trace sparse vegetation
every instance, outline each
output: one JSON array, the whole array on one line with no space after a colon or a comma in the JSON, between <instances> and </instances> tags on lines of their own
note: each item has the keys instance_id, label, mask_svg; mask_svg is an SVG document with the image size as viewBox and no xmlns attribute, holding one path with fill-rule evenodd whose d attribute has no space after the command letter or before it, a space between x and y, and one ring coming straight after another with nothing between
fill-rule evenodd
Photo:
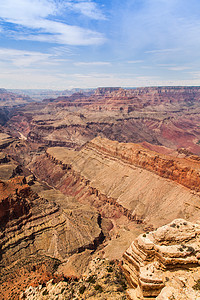
<instances>
[{"instance_id":1,"label":"sparse vegetation","mask_svg":"<svg viewBox=\"0 0 200 300\"><path fill-rule=\"evenodd\" d=\"M199 278L196 282L196 283L192 288L196 290L200 290L200 280Z\"/></svg>"},{"instance_id":2,"label":"sparse vegetation","mask_svg":"<svg viewBox=\"0 0 200 300\"><path fill-rule=\"evenodd\" d=\"M113 269L110 265L108 268L107 266L107 270L109 273L113 272Z\"/></svg>"},{"instance_id":3,"label":"sparse vegetation","mask_svg":"<svg viewBox=\"0 0 200 300\"><path fill-rule=\"evenodd\" d=\"M186 251L188 252L192 252L190 253L195 254L196 251L195 250L192 246L187 246L187 247Z\"/></svg>"},{"instance_id":4,"label":"sparse vegetation","mask_svg":"<svg viewBox=\"0 0 200 300\"><path fill-rule=\"evenodd\" d=\"M98 285L94 285L96 286L94 287L96 291L99 291L100 293L103 292L103 289L101 285L97 284Z\"/></svg>"},{"instance_id":5,"label":"sparse vegetation","mask_svg":"<svg viewBox=\"0 0 200 300\"><path fill-rule=\"evenodd\" d=\"M93 285L96 281L96 276L94 275L93 275L89 276L89 277L86 281L86 282L93 283Z\"/></svg>"},{"instance_id":6,"label":"sparse vegetation","mask_svg":"<svg viewBox=\"0 0 200 300\"><path fill-rule=\"evenodd\" d=\"M82 285L79 289L79 293L82 294L84 293L86 289L85 285Z\"/></svg>"}]
</instances>

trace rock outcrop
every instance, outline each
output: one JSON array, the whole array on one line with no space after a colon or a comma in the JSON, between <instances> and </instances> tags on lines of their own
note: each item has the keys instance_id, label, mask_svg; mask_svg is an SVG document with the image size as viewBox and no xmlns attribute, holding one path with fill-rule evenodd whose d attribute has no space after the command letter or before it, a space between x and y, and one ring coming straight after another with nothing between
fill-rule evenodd
<instances>
[{"instance_id":1,"label":"rock outcrop","mask_svg":"<svg viewBox=\"0 0 200 300\"><path fill-rule=\"evenodd\" d=\"M9 134L3 133L0 132L0 149L4 149L5 148L15 141L15 139L8 135Z\"/></svg>"},{"instance_id":2,"label":"rock outcrop","mask_svg":"<svg viewBox=\"0 0 200 300\"><path fill-rule=\"evenodd\" d=\"M200 292L195 287L195 281L199 278L200 266L200 225L188 222L183 219L176 219L169 224L161 227L154 231L140 235L131 245L124 254L124 263L123 267L128 280L133 289L129 290L129 298L134 300L139 299L147 299L150 297L157 297L156 299L200 299Z\"/></svg>"}]
</instances>

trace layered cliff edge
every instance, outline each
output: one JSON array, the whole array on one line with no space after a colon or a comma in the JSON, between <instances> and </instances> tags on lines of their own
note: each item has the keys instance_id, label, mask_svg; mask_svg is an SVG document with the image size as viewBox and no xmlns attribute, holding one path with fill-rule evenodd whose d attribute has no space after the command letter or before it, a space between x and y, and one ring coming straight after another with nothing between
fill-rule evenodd
<instances>
[{"instance_id":1,"label":"layered cliff edge","mask_svg":"<svg viewBox=\"0 0 200 300\"><path fill-rule=\"evenodd\" d=\"M48 183L61 190L63 193L72 195L79 200L89 199L91 195L97 200L101 200L102 204L110 203L120 208L122 212L131 219L156 227L163 225L178 217L182 217L189 220L194 220L199 217L199 184L200 180L199 173L199 158L194 156L186 159L177 158L160 154L146 149L139 145L119 143L98 137L88 143L79 151L74 151L57 147L47 149L47 157L37 158L33 161L30 167L36 175L43 180L47 177Z\"/></svg>"},{"instance_id":2,"label":"layered cliff edge","mask_svg":"<svg viewBox=\"0 0 200 300\"><path fill-rule=\"evenodd\" d=\"M27 299L32 300L41 299L54 299L58 296L60 300L76 298L81 299L113 299L117 300L121 299L138 300L152 299L161 300L189 300L193 299L196 300L200 298L200 223L192 223L182 219L175 219L170 223L158 228L157 230L139 235L125 252L123 256L123 260L122 269L128 281L129 285L125 295L126 284L121 271L114 261L109 261L98 257L90 261L87 269L80 280L76 282L60 282L55 286L51 279L45 286L31 287L27 288L21 295L20 299Z\"/></svg>"},{"instance_id":3,"label":"layered cliff edge","mask_svg":"<svg viewBox=\"0 0 200 300\"><path fill-rule=\"evenodd\" d=\"M121 160L136 166L141 167L158 175L176 182L193 190L200 191L200 156L191 155L190 157L183 159L160 154L150 150L145 149L141 145L137 144L129 143L120 143L116 141L111 141L107 139L98 137L91 141L88 146L108 154Z\"/></svg>"},{"instance_id":4,"label":"layered cliff edge","mask_svg":"<svg viewBox=\"0 0 200 300\"><path fill-rule=\"evenodd\" d=\"M113 88L97 88L94 94L87 96L80 94L75 94L69 97L59 97L53 101L50 105L54 106L54 103L58 103L61 106L87 107L87 109L92 110L119 110L123 111L130 112L136 109L144 108L149 106L170 105L176 105L181 103L182 105L189 106L193 105L199 102L200 88L198 87L142 87L133 89Z\"/></svg>"},{"instance_id":5,"label":"layered cliff edge","mask_svg":"<svg viewBox=\"0 0 200 300\"><path fill-rule=\"evenodd\" d=\"M172 299L181 300L200 299L199 283L200 267L200 225L186 221L183 219L177 219L168 224L163 226L154 231L145 234L141 234L131 245L124 254L124 261L123 268L127 278L132 288L128 290L128 294L129 298L134 300L154 298L161 300Z\"/></svg>"}]
</instances>

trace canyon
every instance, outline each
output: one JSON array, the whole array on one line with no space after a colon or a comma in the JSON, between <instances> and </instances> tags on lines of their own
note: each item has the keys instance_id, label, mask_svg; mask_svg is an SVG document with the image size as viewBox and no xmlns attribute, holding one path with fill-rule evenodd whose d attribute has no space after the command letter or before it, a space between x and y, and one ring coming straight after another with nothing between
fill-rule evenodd
<instances>
[{"instance_id":1,"label":"canyon","mask_svg":"<svg viewBox=\"0 0 200 300\"><path fill-rule=\"evenodd\" d=\"M133 89L111 88L100 88L87 93L78 92L69 96L62 96L37 102L20 103L13 106L2 105L0 113L0 212L1 235L0 250L1 298L9 299L53 299L59 295L60 299L144 299L148 297L161 300L173 296L176 300L182 292L183 285L188 286L183 299L199 298L198 288L193 288L198 283L199 269L199 237L200 197L200 142L199 112L200 87L151 87ZM175 265L178 269L171 272Z\"/></svg>"},{"instance_id":2,"label":"canyon","mask_svg":"<svg viewBox=\"0 0 200 300\"><path fill-rule=\"evenodd\" d=\"M8 130L20 138L20 133L34 143L41 143L47 146L64 146L76 149L97 136L104 137L121 142L131 142L136 143L146 142L155 145L160 145L175 150L184 148L193 153L199 155L200 151L199 108L199 87L164 87L162 88L142 88L126 90L119 88L99 88L91 95L87 95L80 93L76 93L68 97L59 97L55 99L47 99L39 103L31 103L25 106L16 108L10 115L6 126Z\"/></svg>"}]
</instances>

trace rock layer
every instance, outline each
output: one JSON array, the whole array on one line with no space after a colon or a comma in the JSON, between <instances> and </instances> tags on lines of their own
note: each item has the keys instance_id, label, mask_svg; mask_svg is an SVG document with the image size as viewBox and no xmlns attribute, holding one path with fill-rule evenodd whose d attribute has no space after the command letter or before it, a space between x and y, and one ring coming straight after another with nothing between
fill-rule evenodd
<instances>
[{"instance_id":1,"label":"rock layer","mask_svg":"<svg viewBox=\"0 0 200 300\"><path fill-rule=\"evenodd\" d=\"M166 104L173 105L173 104L182 103L186 104L191 105L196 102L199 102L200 91L200 87L146 87L142 88L131 89L113 88L98 88L93 95L87 97L83 95L73 95L69 97L59 97L54 101L63 106L70 106L87 107L87 109L96 110L118 110L123 111L130 112L136 109L150 106Z\"/></svg>"},{"instance_id":2,"label":"rock layer","mask_svg":"<svg viewBox=\"0 0 200 300\"><path fill-rule=\"evenodd\" d=\"M11 113L10 119L5 125L17 136L23 136L32 142L49 146L64 146L72 148L76 148L82 146L85 142L89 141L98 135L121 142L148 142L155 145L162 145L173 149L184 148L196 154L200 155L200 135L199 124L200 120L199 95L200 91L199 87L154 87L150 88L126 89L114 88L105 88L97 89L93 95L88 96L78 93L68 97L60 97L55 100L51 99L42 103L29 104L22 108L18 108Z\"/></svg>"},{"instance_id":3,"label":"rock layer","mask_svg":"<svg viewBox=\"0 0 200 300\"><path fill-rule=\"evenodd\" d=\"M90 142L89 146L93 148L104 152L112 156L139 167L141 167L147 170L152 171L162 177L170 179L179 183L193 190L200 191L200 158L197 156L191 156L186 159L175 158L159 154L153 151L147 150L140 145L134 144L130 144L120 143L101 138L97 138Z\"/></svg>"},{"instance_id":4,"label":"rock layer","mask_svg":"<svg viewBox=\"0 0 200 300\"><path fill-rule=\"evenodd\" d=\"M100 242L102 235L100 226L99 215L89 207L79 206L70 203L66 197L61 194L60 197L66 205L62 206L62 201L58 204L51 200L40 197L27 185L24 177L17 177L5 182L0 182L0 216L1 228L0 235L1 239L0 246L0 252L1 258L0 263L0 267L7 267L12 263L22 259L28 260L29 256L47 256L58 259L62 261L69 255L81 251L86 248L94 249L96 245Z\"/></svg>"},{"instance_id":5,"label":"rock layer","mask_svg":"<svg viewBox=\"0 0 200 300\"><path fill-rule=\"evenodd\" d=\"M191 275L193 278L193 285L194 283L194 273L198 274L200 262L200 225L188 222L182 219L177 219L169 224L159 228L155 231L140 235L131 245L124 254L124 263L123 267L128 280L131 286L138 289L130 291L129 296L132 300L158 296L166 284L168 290L168 294L172 296L173 289L175 294L180 294L180 289L177 293L178 286L174 282L174 274L176 274L175 278L178 280L178 270L186 270L182 274L182 282L187 281ZM200 292L195 292L190 283L190 286L185 285L185 289L184 294L193 294L197 300L200 296ZM162 298L164 294L167 295L166 288L157 299L178 299L176 298ZM190 272L191 268L193 269L188 277L186 269ZM190 298L180 298L183 299L192 299Z\"/></svg>"},{"instance_id":6,"label":"rock layer","mask_svg":"<svg viewBox=\"0 0 200 300\"><path fill-rule=\"evenodd\" d=\"M103 205L110 204L120 209L122 213L126 215L131 219L146 223L156 227L164 224L178 217L182 217L192 220L199 216L199 196L197 192L192 190L198 189L197 183L199 179L198 171L199 165L195 160L181 160L170 157L159 155L159 154L145 149L138 145L130 144L123 144L100 138L97 138L88 143L79 151L75 151L57 147L47 149L47 156L36 158L30 166L36 176L43 180L47 179L47 183L59 189L64 193L71 195L82 202L91 199L94 206L97 200L101 202L101 213L104 214ZM182 184L188 185L188 189L175 181L180 178ZM176 210L173 208L177 206Z\"/></svg>"}]
</instances>

